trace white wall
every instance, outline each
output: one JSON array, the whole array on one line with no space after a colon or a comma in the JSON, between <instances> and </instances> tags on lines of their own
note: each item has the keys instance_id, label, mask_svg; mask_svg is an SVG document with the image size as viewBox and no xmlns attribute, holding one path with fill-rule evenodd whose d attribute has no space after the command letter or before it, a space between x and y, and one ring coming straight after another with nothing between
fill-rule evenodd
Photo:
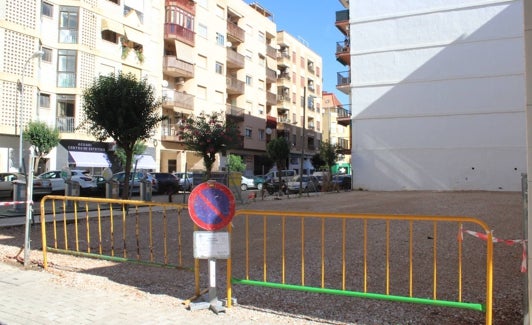
<instances>
[{"instance_id":1,"label":"white wall","mask_svg":"<svg viewBox=\"0 0 532 325\"><path fill-rule=\"evenodd\" d=\"M521 173L526 172L523 13L522 1L445 1L425 0L398 1L380 0L369 3L364 1L352 1L350 10L351 26L353 142L353 168L355 176L355 187L372 190L460 190L471 189L516 191L521 189Z\"/></svg>"}]
</instances>

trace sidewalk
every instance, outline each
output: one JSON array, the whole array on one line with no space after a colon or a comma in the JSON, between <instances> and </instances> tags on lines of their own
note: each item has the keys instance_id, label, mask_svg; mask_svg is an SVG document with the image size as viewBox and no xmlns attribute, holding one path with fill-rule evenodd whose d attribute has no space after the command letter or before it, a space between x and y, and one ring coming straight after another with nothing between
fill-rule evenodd
<instances>
[{"instance_id":1,"label":"sidewalk","mask_svg":"<svg viewBox=\"0 0 532 325\"><path fill-rule=\"evenodd\" d=\"M129 297L119 294L92 289L82 291L76 288L59 285L53 282L55 275L44 271L27 270L22 267L0 262L0 324L4 325L49 324L171 324L197 324L196 318L199 314L186 310L184 306L176 308L172 306L158 305L142 301L139 297Z\"/></svg>"}]
</instances>

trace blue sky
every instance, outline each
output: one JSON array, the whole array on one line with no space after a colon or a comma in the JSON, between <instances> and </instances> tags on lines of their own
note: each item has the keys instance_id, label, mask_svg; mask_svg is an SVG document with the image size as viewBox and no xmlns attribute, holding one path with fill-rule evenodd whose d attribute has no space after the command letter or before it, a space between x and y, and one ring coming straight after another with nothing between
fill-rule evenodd
<instances>
[{"instance_id":1,"label":"blue sky","mask_svg":"<svg viewBox=\"0 0 532 325\"><path fill-rule=\"evenodd\" d=\"M247 0L248 3L256 2L273 14L273 20L277 26L277 30L284 30L296 38L300 37L308 43L308 47L322 57L323 67L323 90L329 92L334 92L342 104L348 104L349 101L348 96L337 90L336 85L337 72L347 71L349 68L342 65L335 59L336 42L345 40L343 34L335 27L336 11L345 9L338 0L299 1L297 0Z\"/></svg>"}]
</instances>

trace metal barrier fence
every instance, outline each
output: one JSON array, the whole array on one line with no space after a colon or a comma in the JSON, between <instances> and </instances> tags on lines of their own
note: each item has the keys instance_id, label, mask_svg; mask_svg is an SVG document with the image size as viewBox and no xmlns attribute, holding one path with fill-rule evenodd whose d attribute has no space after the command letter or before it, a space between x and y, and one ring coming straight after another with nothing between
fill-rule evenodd
<instances>
[{"instance_id":1,"label":"metal barrier fence","mask_svg":"<svg viewBox=\"0 0 532 325\"><path fill-rule=\"evenodd\" d=\"M81 197L49 196L42 198L40 205L40 215L44 269L48 267L47 252L57 252L124 262L130 262L168 267L180 268L192 270L194 266L193 250L191 236L184 239L184 234L192 234L194 226L185 210L187 206L183 204L145 201Z\"/></svg>"},{"instance_id":2,"label":"metal barrier fence","mask_svg":"<svg viewBox=\"0 0 532 325\"><path fill-rule=\"evenodd\" d=\"M470 217L374 215L240 210L229 227L232 239L231 258L228 262L228 277L227 302L231 305L232 285L237 284L338 295L468 309L485 312L485 324L492 324L493 268L493 244L491 231L484 222ZM470 227L486 233L487 241L471 240L464 244L462 237L464 227ZM432 267L419 268L426 263Z\"/></svg>"}]
</instances>

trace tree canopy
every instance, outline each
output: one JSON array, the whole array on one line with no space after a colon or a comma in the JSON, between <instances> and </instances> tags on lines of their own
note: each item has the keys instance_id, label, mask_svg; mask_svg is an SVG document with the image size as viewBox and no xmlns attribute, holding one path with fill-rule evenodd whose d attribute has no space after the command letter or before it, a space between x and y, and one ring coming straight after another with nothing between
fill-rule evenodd
<instances>
[{"instance_id":1,"label":"tree canopy","mask_svg":"<svg viewBox=\"0 0 532 325\"><path fill-rule=\"evenodd\" d=\"M149 139L157 125L167 117L160 116L159 109L161 104L160 100L156 99L154 87L147 83L146 79L139 80L131 73L125 74L121 72L117 73L98 77L83 93L83 111L86 116L82 126L86 126L92 135L101 141L112 138L119 147L123 149L126 155L125 172L125 188L129 188L129 175L131 170L133 153L137 142ZM127 197L127 191L124 191L124 197Z\"/></svg>"},{"instance_id":2,"label":"tree canopy","mask_svg":"<svg viewBox=\"0 0 532 325\"><path fill-rule=\"evenodd\" d=\"M285 137L279 137L274 139L273 139L268 143L266 147L268 155L275 163L278 171L279 179L279 191L281 191L281 171L286 166L286 161L289 157L290 151L290 144Z\"/></svg>"},{"instance_id":3,"label":"tree canopy","mask_svg":"<svg viewBox=\"0 0 532 325\"><path fill-rule=\"evenodd\" d=\"M225 120L225 114L216 112L209 114L203 112L199 115L189 117L180 127L179 134L182 138L187 149L195 152L203 158L203 162L206 169L207 180L211 177L211 172L216 158L216 154L231 149L240 147L241 144L240 133L238 125L230 120Z\"/></svg>"},{"instance_id":4,"label":"tree canopy","mask_svg":"<svg viewBox=\"0 0 532 325\"><path fill-rule=\"evenodd\" d=\"M31 121L27 126L23 133L23 139L29 143L34 146L35 150L36 159L35 166L39 166L39 160L45 156L55 147L59 144L60 139L60 135L58 130L54 128L49 127L46 123L37 121Z\"/></svg>"}]
</instances>

